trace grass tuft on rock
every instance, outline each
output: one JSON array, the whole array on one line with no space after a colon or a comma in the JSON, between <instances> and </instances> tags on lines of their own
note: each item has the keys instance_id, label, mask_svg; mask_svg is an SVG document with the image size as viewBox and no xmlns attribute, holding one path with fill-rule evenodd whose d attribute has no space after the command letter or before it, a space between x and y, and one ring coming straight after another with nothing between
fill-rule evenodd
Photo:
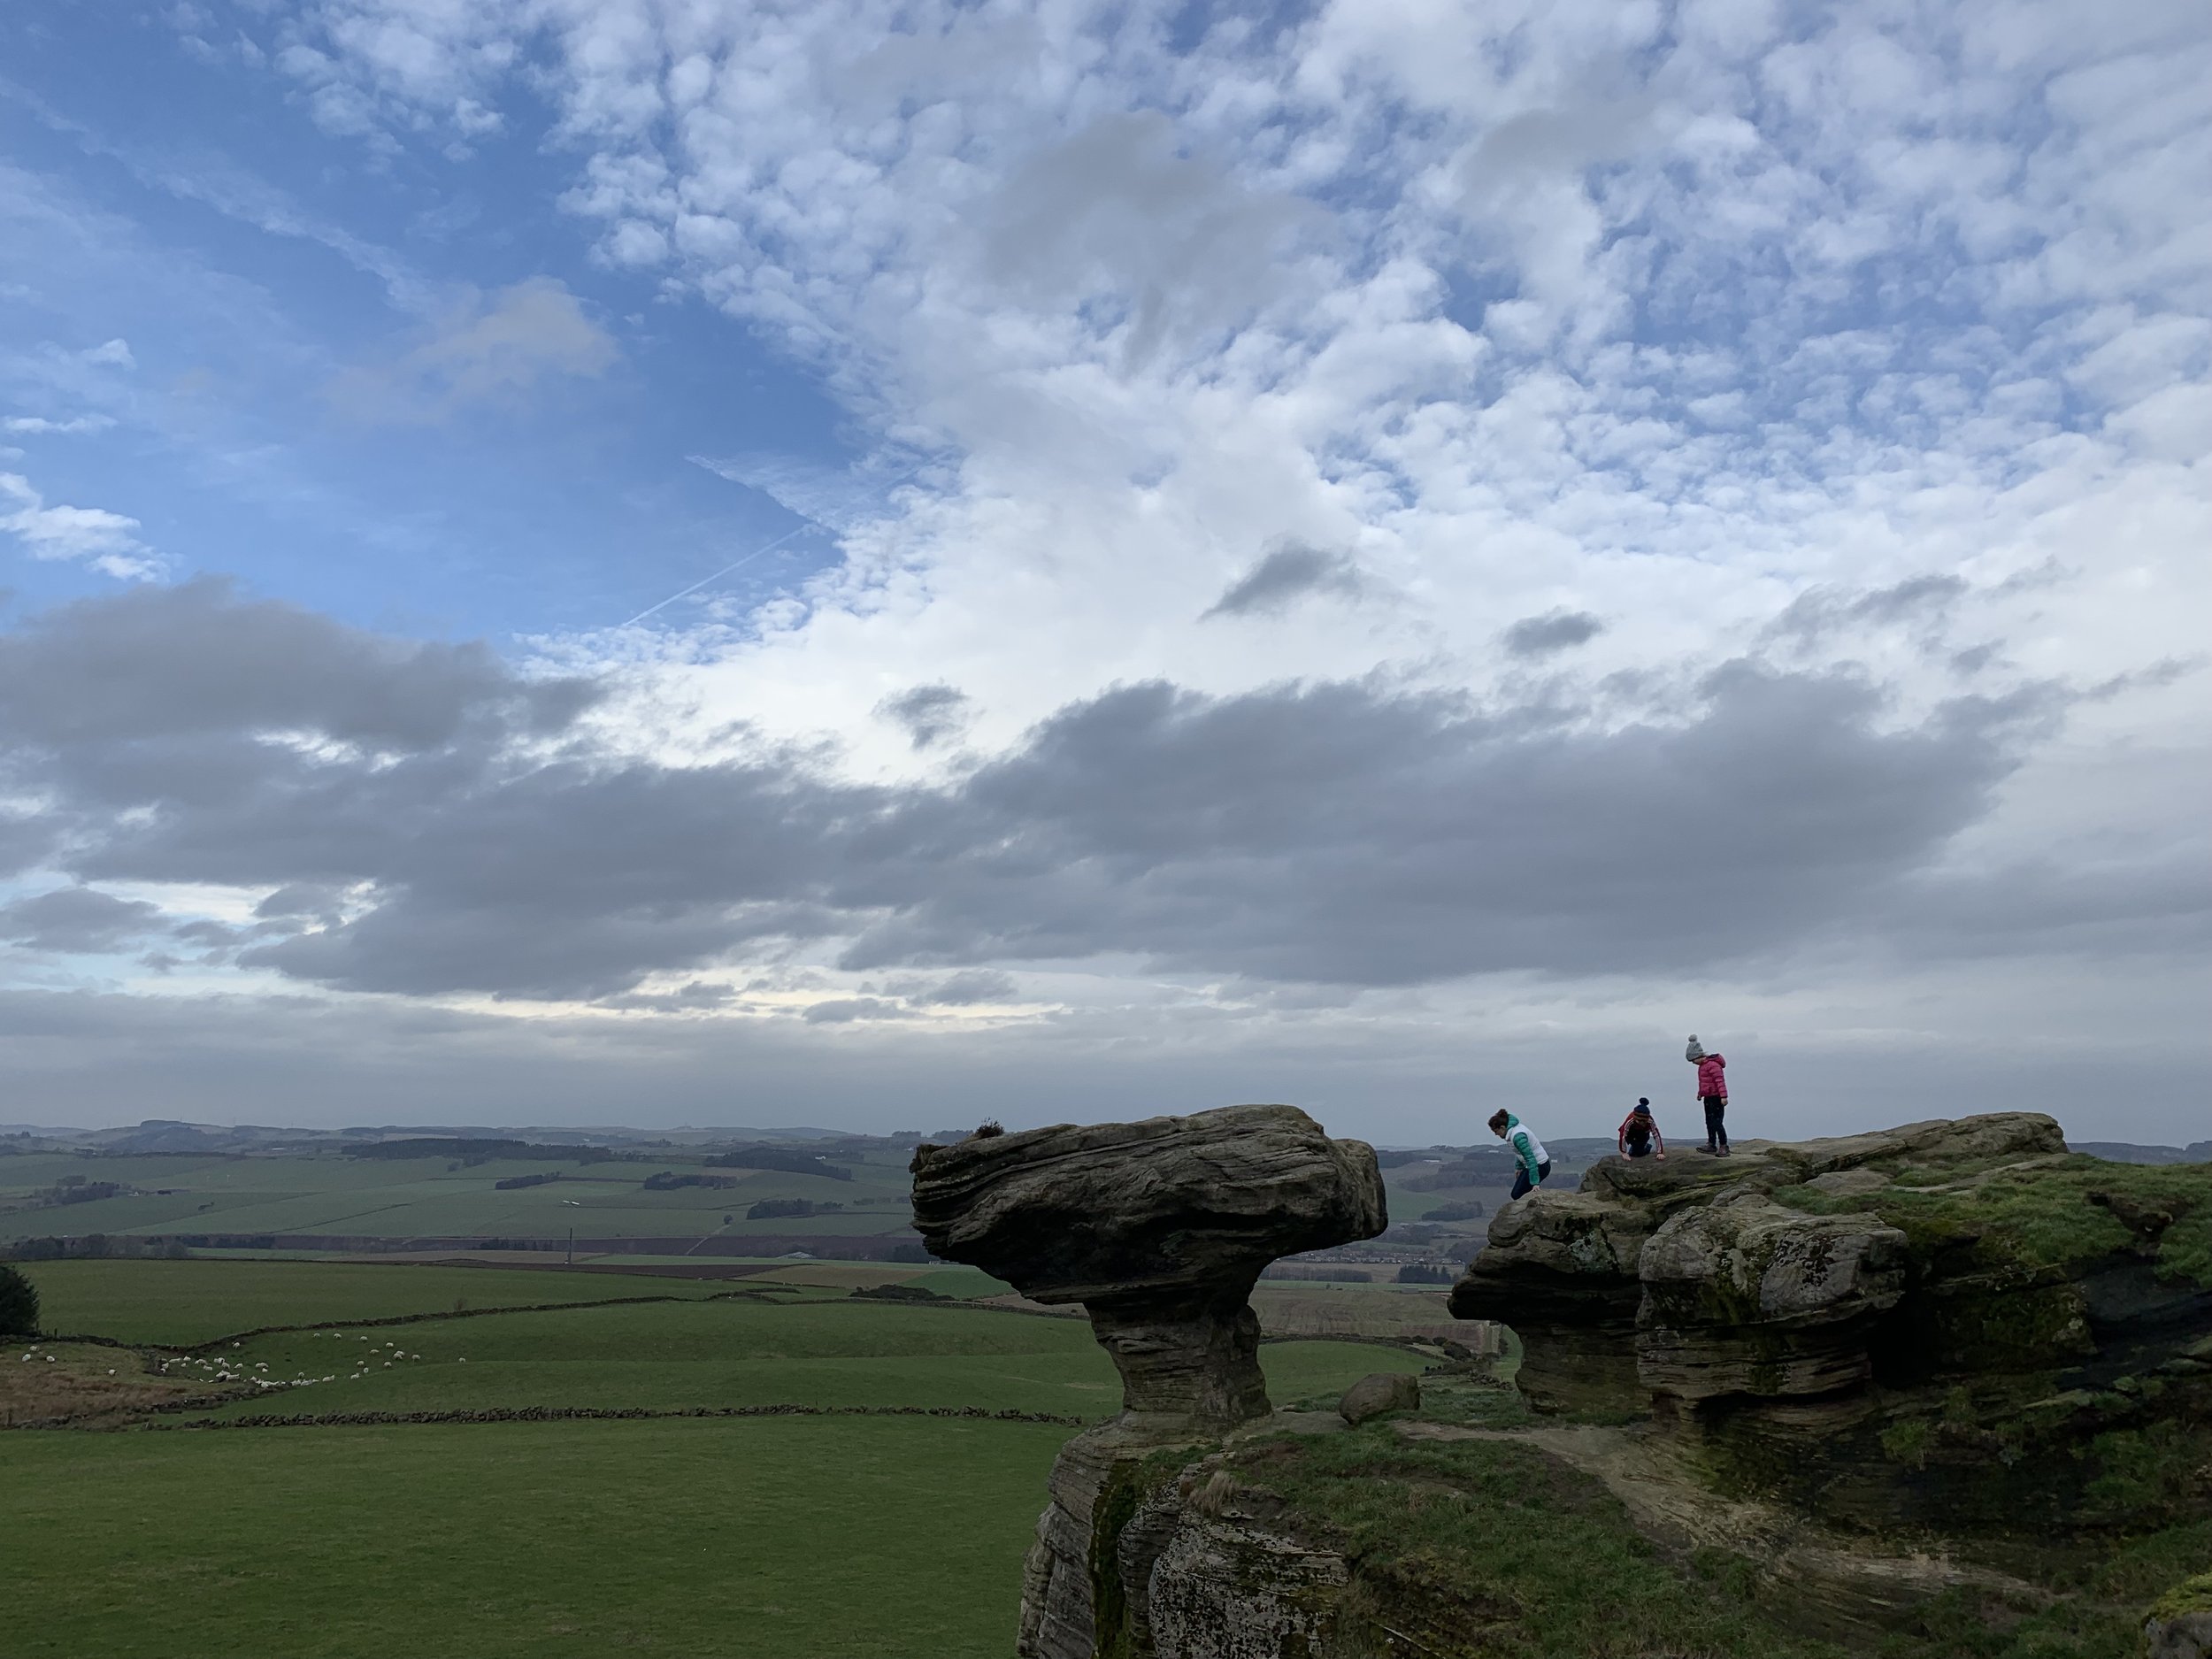
<instances>
[{"instance_id":1,"label":"grass tuft on rock","mask_svg":"<svg viewBox=\"0 0 2212 1659\"><path fill-rule=\"evenodd\" d=\"M1385 1427L1336 1435L1262 1440L1231 1453L1227 1464L1240 1482L1276 1494L1355 1564L1354 1613L1363 1603L1389 1609L1393 1626L1426 1609L1437 1617L1420 1620L1424 1651L1500 1659L1627 1659L1657 1654L1750 1659L1827 1659L1838 1649L1784 1632L1751 1600L1751 1578L1722 1557L1700 1564L1667 1558L1635 1531L1624 1507L1599 1483L1529 1447L1498 1441L1409 1442Z\"/></svg>"},{"instance_id":2,"label":"grass tuft on rock","mask_svg":"<svg viewBox=\"0 0 2212 1659\"><path fill-rule=\"evenodd\" d=\"M1803 1187L1785 1187L1773 1194L1777 1202L1810 1214L1873 1213L1904 1232L1919 1250L1979 1236L1985 1241L2000 1240L2024 1263L2070 1269L2134 1248L2152 1250L2161 1276L2212 1288L2212 1164L2143 1165L2112 1163L2082 1154L2009 1166L2003 1161L1898 1173L1892 1185L1870 1194L1838 1197Z\"/></svg>"}]
</instances>

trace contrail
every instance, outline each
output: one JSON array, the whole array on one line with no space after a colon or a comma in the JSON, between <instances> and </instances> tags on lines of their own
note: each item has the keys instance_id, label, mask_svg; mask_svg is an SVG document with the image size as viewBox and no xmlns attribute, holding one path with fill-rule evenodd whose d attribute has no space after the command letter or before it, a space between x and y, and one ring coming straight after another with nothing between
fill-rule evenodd
<instances>
[{"instance_id":1,"label":"contrail","mask_svg":"<svg viewBox=\"0 0 2212 1659\"><path fill-rule=\"evenodd\" d=\"M666 606L714 582L799 535L822 527L810 521L798 526L708 576L640 612L620 626L626 627L635 625Z\"/></svg>"}]
</instances>

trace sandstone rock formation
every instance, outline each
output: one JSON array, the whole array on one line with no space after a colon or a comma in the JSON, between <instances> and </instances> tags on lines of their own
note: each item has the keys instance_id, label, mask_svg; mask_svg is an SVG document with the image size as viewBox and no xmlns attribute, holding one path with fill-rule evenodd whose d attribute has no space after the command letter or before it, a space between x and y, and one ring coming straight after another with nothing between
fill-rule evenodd
<instances>
[{"instance_id":1,"label":"sandstone rock formation","mask_svg":"<svg viewBox=\"0 0 2212 1659\"><path fill-rule=\"evenodd\" d=\"M937 1253L980 1264L1044 1301L1082 1302L1125 1379L1123 1416L1067 1443L1026 1564L1018 1652L1027 1659L1316 1659L1503 1652L1530 1620L1590 1613L1594 1651L1690 1651L1763 1659L1778 1630L1870 1651L1947 1596L2004 1623L2051 1611L2043 1568L2117 1559L2153 1532L2187 1540L2212 1503L2212 1166L2120 1166L2068 1153L2049 1118L2011 1113L1795 1145L1740 1144L1735 1158L1599 1163L1575 1192L1543 1191L1506 1207L1452 1299L1456 1314L1509 1324L1523 1342L1520 1393L1553 1417L1531 1424L1482 1361L1437 1348L1426 1379L1368 1378L1347 1394L1340 1413L1265 1413L1245 1294L1270 1256L1379 1231L1385 1218L1371 1155L1286 1108L1243 1108L1188 1118L980 1139L916 1155L916 1221ZM1729 1598L1702 1640L1649 1621L1657 1594L1694 1623L1715 1596L1706 1578L1669 1566L1695 1550L1740 1557L1767 1624L1743 1628ZM2198 1659L2212 1637L2212 1578L2177 1586L2140 1625L2155 1659ZM1530 1538L1586 1540L1618 1501L1608 1562L1655 1540L1628 1583L1603 1565L1582 1577L1573 1608L1549 1599L1587 1560L1530 1568ZM2103 1604L2104 1653L2145 1615Z\"/></svg>"},{"instance_id":2,"label":"sandstone rock formation","mask_svg":"<svg viewBox=\"0 0 2212 1659\"><path fill-rule=\"evenodd\" d=\"M1296 1107L1255 1105L1122 1124L1059 1126L918 1149L912 1165L914 1223L933 1255L979 1266L1043 1303L1082 1302L1124 1379L1125 1410L1230 1424L1264 1413L1269 1408L1256 1359L1258 1329L1248 1300L1263 1268L1282 1256L1375 1235L1388 1224L1373 1150L1361 1142L1332 1141Z\"/></svg>"},{"instance_id":3,"label":"sandstone rock formation","mask_svg":"<svg viewBox=\"0 0 2212 1659\"><path fill-rule=\"evenodd\" d=\"M1717 1477L1734 1488L1791 1493L1807 1507L1883 1524L2000 1529L2078 1525L2094 1463L2076 1452L2101 1432L2144 1433L2163 1420L2200 1421L2212 1399L2204 1336L2212 1326L2212 1294L2188 1217L2200 1175L2150 1175L2067 1154L2058 1125L2039 1114L2004 1113L1798 1144L1740 1144L1733 1159L1603 1160L1569 1194L1540 1191L1502 1210L1451 1299L1455 1316L1507 1322L1525 1345L1519 1386L1539 1410L1650 1416L1695 1446Z\"/></svg>"},{"instance_id":4,"label":"sandstone rock formation","mask_svg":"<svg viewBox=\"0 0 2212 1659\"><path fill-rule=\"evenodd\" d=\"M1356 1426L1392 1411L1418 1410L1422 1400L1418 1378L1402 1372L1374 1372L1362 1379L1344 1393L1337 1409L1346 1422Z\"/></svg>"},{"instance_id":5,"label":"sandstone rock formation","mask_svg":"<svg viewBox=\"0 0 2212 1659\"><path fill-rule=\"evenodd\" d=\"M912 1166L914 1223L933 1255L979 1266L1041 1302L1080 1302L1124 1379L1123 1417L1071 1440L1057 1460L1025 1574L1019 1652L1028 1659L1090 1659L1103 1624L1129 1617L1119 1576L1095 1557L1101 1532L1119 1540L1140 1494L1139 1465L1163 1448L1210 1443L1226 1429L1269 1412L1249 1294L1263 1268L1281 1256L1376 1235L1388 1224L1375 1154L1362 1142L1333 1140L1295 1107L1257 1105L1122 1124L1055 1127L917 1148Z\"/></svg>"}]
</instances>

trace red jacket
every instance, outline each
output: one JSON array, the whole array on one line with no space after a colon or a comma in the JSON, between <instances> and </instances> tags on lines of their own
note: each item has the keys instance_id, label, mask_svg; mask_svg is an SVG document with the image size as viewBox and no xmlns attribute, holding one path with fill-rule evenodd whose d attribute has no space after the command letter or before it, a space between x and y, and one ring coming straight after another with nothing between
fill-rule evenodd
<instances>
[{"instance_id":1,"label":"red jacket","mask_svg":"<svg viewBox=\"0 0 2212 1659\"><path fill-rule=\"evenodd\" d=\"M1724 1099L1728 1094L1724 1074L1725 1059L1718 1053L1709 1053L1698 1062L1697 1093L1700 1098L1716 1096Z\"/></svg>"}]
</instances>

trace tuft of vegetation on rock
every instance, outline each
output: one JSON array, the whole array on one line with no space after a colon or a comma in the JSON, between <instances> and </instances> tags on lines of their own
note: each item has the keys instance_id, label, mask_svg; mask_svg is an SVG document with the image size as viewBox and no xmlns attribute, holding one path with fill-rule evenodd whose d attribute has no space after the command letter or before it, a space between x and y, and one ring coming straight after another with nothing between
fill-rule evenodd
<instances>
[{"instance_id":1,"label":"tuft of vegetation on rock","mask_svg":"<svg viewBox=\"0 0 2212 1659\"><path fill-rule=\"evenodd\" d=\"M1598 1482L1528 1447L1499 1441L1410 1442L1382 1425L1332 1435L1268 1437L1230 1450L1218 1463L1235 1484L1224 1509L1266 1517L1274 1529L1342 1555L1351 1568L1331 1653L1405 1651L1502 1659L1582 1659L1593 1654L1742 1655L1742 1659L1824 1659L1839 1650L1787 1632L1750 1602L1742 1564L1721 1557L1671 1560L1638 1532L1622 1505ZM1419 1646L1386 1646L1392 1633Z\"/></svg>"},{"instance_id":2,"label":"tuft of vegetation on rock","mask_svg":"<svg viewBox=\"0 0 2212 1659\"><path fill-rule=\"evenodd\" d=\"M2082 1154L2024 1161L1993 1158L1942 1167L1909 1166L1896 1171L1888 1183L1870 1192L1837 1197L1802 1184L1776 1187L1774 1202L1809 1214L1873 1214L1924 1248L1978 1240L2022 1263L2071 1270L2132 1250L2148 1253L2162 1277L2212 1289L2212 1164L2162 1166L2112 1163Z\"/></svg>"}]
</instances>

